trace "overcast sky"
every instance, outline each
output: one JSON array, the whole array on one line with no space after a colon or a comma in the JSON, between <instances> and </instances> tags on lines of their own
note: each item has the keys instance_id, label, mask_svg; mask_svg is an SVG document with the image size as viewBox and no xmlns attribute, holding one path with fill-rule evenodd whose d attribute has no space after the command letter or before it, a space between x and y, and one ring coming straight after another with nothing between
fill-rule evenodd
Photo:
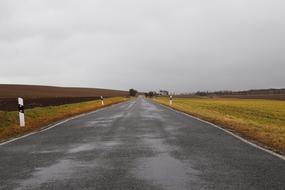
<instances>
[{"instance_id":1,"label":"overcast sky","mask_svg":"<svg viewBox=\"0 0 285 190\"><path fill-rule=\"evenodd\" d=\"M285 0L279 0L133 0L65 0L0 0L0 83L16 83L111 88L116 89L128 89L132 87L142 91L164 89L174 92L188 92L200 90L221 90L228 89L233 90L257 88L285 87Z\"/></svg>"}]
</instances>

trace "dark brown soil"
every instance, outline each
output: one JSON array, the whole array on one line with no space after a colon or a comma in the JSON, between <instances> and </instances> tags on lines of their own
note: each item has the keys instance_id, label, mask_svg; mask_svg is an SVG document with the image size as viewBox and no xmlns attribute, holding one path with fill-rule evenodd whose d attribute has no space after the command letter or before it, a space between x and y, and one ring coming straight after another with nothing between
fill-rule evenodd
<instances>
[{"instance_id":1,"label":"dark brown soil","mask_svg":"<svg viewBox=\"0 0 285 190\"><path fill-rule=\"evenodd\" d=\"M108 89L88 88L84 88L62 87L47 86L25 85L14 85L0 84L0 98L15 98L19 97L26 98L45 98L66 97L97 97L102 96L107 97L124 96L128 95L128 91L112 90Z\"/></svg>"},{"instance_id":2,"label":"dark brown soil","mask_svg":"<svg viewBox=\"0 0 285 190\"><path fill-rule=\"evenodd\" d=\"M260 95L229 95L219 96L217 97L224 98L233 98L248 99L262 99L277 100L285 100L285 94L268 94L262 95L262 94Z\"/></svg>"}]
</instances>

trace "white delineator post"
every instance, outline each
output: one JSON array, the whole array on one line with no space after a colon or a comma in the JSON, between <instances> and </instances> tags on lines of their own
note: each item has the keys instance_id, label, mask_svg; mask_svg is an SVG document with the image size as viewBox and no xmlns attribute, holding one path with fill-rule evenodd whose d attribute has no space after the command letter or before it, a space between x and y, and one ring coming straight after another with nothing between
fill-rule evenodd
<instances>
[{"instance_id":1,"label":"white delineator post","mask_svg":"<svg viewBox=\"0 0 285 190\"><path fill-rule=\"evenodd\" d=\"M100 97L101 101L101 104L104 105L104 100L103 96Z\"/></svg>"},{"instance_id":2,"label":"white delineator post","mask_svg":"<svg viewBox=\"0 0 285 190\"><path fill-rule=\"evenodd\" d=\"M22 98L18 98L18 105L19 115L19 119L20 127L24 127L25 125L24 109L24 103Z\"/></svg>"},{"instance_id":3,"label":"white delineator post","mask_svg":"<svg viewBox=\"0 0 285 190\"><path fill-rule=\"evenodd\" d=\"M169 103L171 107L172 104L172 96L169 97Z\"/></svg>"}]
</instances>

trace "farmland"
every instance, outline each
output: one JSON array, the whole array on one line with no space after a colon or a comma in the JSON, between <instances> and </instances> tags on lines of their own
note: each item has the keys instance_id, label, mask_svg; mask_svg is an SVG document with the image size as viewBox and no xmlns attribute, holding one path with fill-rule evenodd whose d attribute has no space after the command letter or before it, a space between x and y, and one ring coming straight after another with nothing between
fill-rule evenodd
<instances>
[{"instance_id":1,"label":"farmland","mask_svg":"<svg viewBox=\"0 0 285 190\"><path fill-rule=\"evenodd\" d=\"M211 122L228 129L242 136L257 142L267 147L284 154L285 150L285 101L272 100L242 99L204 98L178 98L174 99L172 107L175 109L185 112ZM155 101L168 106L168 98L156 98Z\"/></svg>"},{"instance_id":2,"label":"farmland","mask_svg":"<svg viewBox=\"0 0 285 190\"><path fill-rule=\"evenodd\" d=\"M105 98L110 97L118 97L129 96L127 91L114 90L93 88L79 88L61 87L47 86L25 85L10 85L0 84L0 110L5 111L15 111L17 108L17 97L21 97L25 99L24 100L25 108L29 108L50 106L54 106L73 103L86 102L84 101L98 100L100 96L104 96Z\"/></svg>"},{"instance_id":3,"label":"farmland","mask_svg":"<svg viewBox=\"0 0 285 190\"><path fill-rule=\"evenodd\" d=\"M0 98L16 98L20 96L24 98L45 98L66 97L96 97L100 96L111 97L125 96L128 95L128 91L112 90L108 89L90 88L86 88L64 87L48 86L26 85L16 85L0 84Z\"/></svg>"}]
</instances>

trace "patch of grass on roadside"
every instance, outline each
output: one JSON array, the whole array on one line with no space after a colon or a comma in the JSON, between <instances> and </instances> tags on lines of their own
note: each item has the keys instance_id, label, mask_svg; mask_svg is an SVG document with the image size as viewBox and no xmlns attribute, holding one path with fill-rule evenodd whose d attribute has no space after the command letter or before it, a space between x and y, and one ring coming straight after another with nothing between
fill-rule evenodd
<instances>
[{"instance_id":1,"label":"patch of grass on roadside","mask_svg":"<svg viewBox=\"0 0 285 190\"><path fill-rule=\"evenodd\" d=\"M18 136L32 131L40 128L57 121L73 116L83 113L91 111L103 107L100 100L95 100L97 101L92 101L79 103L69 104L57 106L41 107L30 109L25 110L25 114L26 126L22 128L19 127L19 123L18 112L14 111L9 112L5 111L0 111L0 140L3 140ZM104 100L105 106L125 101L128 98L119 97L114 98L108 98Z\"/></svg>"},{"instance_id":2,"label":"patch of grass on roadside","mask_svg":"<svg viewBox=\"0 0 285 190\"><path fill-rule=\"evenodd\" d=\"M232 130L246 137L261 143L266 146L278 151L283 154L285 153L285 101L252 99L225 99L219 98L213 99L207 98L203 99L195 98L178 98L174 99L172 107L175 109L185 112ZM170 102L167 98L156 98L156 102L166 105Z\"/></svg>"}]
</instances>

